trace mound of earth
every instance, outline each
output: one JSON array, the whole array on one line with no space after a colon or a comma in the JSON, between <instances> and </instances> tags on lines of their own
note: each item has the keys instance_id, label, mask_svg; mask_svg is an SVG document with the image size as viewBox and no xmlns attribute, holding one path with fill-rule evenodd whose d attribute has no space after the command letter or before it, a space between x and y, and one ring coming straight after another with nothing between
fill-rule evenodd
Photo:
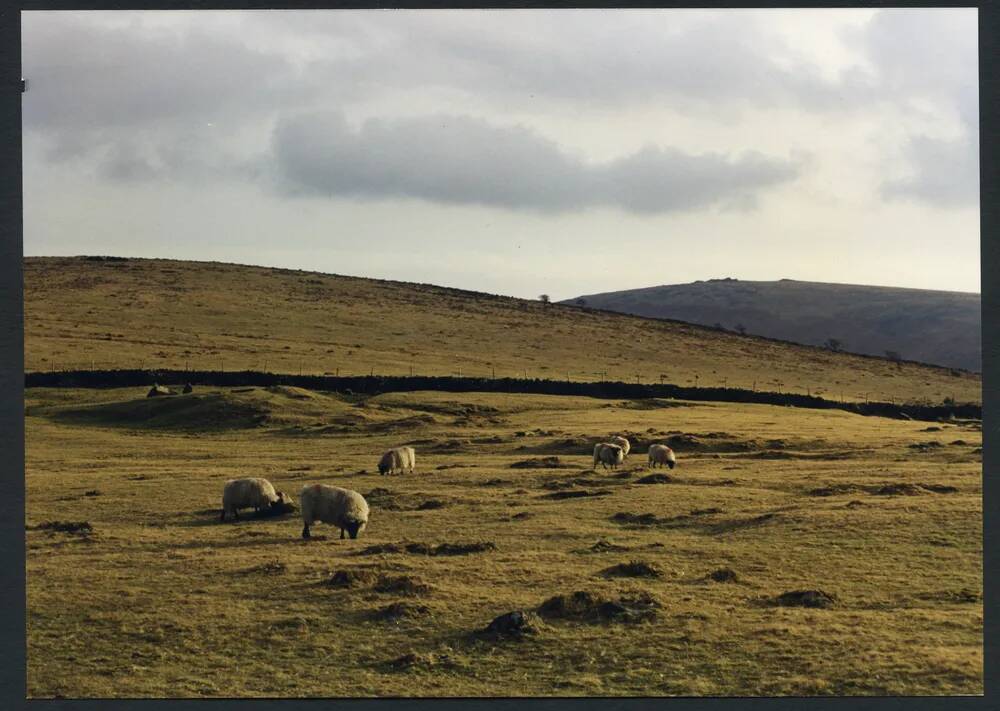
<instances>
[{"instance_id":1,"label":"mound of earth","mask_svg":"<svg viewBox=\"0 0 1000 711\"><path fill-rule=\"evenodd\" d=\"M590 622L620 622L631 623L654 620L661 605L646 592L639 592L614 599L609 599L588 591L578 591L568 595L556 595L543 602L538 608L538 612L542 617Z\"/></svg>"}]
</instances>

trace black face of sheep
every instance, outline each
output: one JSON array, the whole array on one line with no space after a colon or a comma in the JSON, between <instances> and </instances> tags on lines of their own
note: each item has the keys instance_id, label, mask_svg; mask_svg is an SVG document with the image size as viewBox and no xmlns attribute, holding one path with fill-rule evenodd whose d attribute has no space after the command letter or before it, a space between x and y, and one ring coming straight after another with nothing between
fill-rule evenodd
<instances>
[{"instance_id":1,"label":"black face of sheep","mask_svg":"<svg viewBox=\"0 0 1000 711\"><path fill-rule=\"evenodd\" d=\"M676 466L676 462L673 460L669 460L668 463L668 467L672 470Z\"/></svg>"},{"instance_id":2,"label":"black face of sheep","mask_svg":"<svg viewBox=\"0 0 1000 711\"><path fill-rule=\"evenodd\" d=\"M349 521L344 528L341 529L341 539L345 538L344 537L344 531L347 531L351 539L356 539L362 525L360 522L354 521Z\"/></svg>"}]
</instances>

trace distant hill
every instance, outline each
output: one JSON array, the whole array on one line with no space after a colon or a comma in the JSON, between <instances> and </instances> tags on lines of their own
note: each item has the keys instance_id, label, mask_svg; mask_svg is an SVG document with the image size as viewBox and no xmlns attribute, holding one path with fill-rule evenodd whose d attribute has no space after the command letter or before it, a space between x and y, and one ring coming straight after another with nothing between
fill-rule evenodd
<instances>
[{"instance_id":1,"label":"distant hill","mask_svg":"<svg viewBox=\"0 0 1000 711\"><path fill-rule=\"evenodd\" d=\"M588 307L656 318L667 318L735 330L741 325L747 333L812 345L822 345L834 338L845 351L882 356L891 350L904 359L981 372L981 311L979 294L887 287L808 282L785 279L777 281L745 281L733 279L715 279L706 281L586 295L561 303L578 303L582 298Z\"/></svg>"},{"instance_id":2,"label":"distant hill","mask_svg":"<svg viewBox=\"0 0 1000 711\"><path fill-rule=\"evenodd\" d=\"M273 268L172 260L81 257L31 257L24 260L25 330L25 368L29 371L129 368L154 369L254 370L307 375L459 375L467 377L522 377L580 381L615 380L749 388L841 398L940 403L947 397L962 402L981 402L981 376L935 367L904 363L718 331L701 326L434 286Z\"/></svg>"}]
</instances>

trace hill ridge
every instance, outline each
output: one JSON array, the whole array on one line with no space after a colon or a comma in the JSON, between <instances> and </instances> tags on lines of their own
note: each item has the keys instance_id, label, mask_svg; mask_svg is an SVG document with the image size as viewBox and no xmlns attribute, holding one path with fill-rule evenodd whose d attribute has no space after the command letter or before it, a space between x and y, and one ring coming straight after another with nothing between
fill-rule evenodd
<instances>
[{"instance_id":1,"label":"hill ridge","mask_svg":"<svg viewBox=\"0 0 1000 711\"><path fill-rule=\"evenodd\" d=\"M76 257L30 257L25 259L25 366L27 371L108 369L251 370L322 375L404 375L541 378L575 381L673 382L679 385L793 390L861 399L981 402L981 378L945 368L840 353L763 338L750 338L693 324L541 302L439 286L262 266L160 259L101 260Z\"/></svg>"}]
</instances>

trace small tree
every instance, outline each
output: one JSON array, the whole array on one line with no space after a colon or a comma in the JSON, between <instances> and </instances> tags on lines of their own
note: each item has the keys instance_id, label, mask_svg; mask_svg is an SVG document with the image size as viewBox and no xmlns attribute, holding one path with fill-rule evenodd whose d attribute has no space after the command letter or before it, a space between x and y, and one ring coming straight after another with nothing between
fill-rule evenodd
<instances>
[{"instance_id":1,"label":"small tree","mask_svg":"<svg viewBox=\"0 0 1000 711\"><path fill-rule=\"evenodd\" d=\"M825 341L823 345L827 348L832 351L840 351L843 345L841 341L834 338L830 338Z\"/></svg>"},{"instance_id":2,"label":"small tree","mask_svg":"<svg viewBox=\"0 0 1000 711\"><path fill-rule=\"evenodd\" d=\"M549 302L550 304L550 296L547 294L542 294L538 297L541 302L548 304Z\"/></svg>"},{"instance_id":3,"label":"small tree","mask_svg":"<svg viewBox=\"0 0 1000 711\"><path fill-rule=\"evenodd\" d=\"M746 327L741 323L737 323L734 327L735 330L741 335L745 335L746 333Z\"/></svg>"}]
</instances>

